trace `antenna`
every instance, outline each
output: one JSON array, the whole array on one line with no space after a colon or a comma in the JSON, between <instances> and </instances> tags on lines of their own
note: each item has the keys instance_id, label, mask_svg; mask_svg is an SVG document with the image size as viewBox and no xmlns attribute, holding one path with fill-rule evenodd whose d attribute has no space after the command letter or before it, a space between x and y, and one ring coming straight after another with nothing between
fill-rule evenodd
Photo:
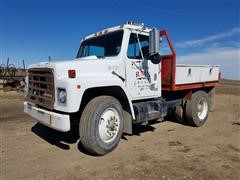
<instances>
[{"instance_id":1,"label":"antenna","mask_svg":"<svg viewBox=\"0 0 240 180\"><path fill-rule=\"evenodd\" d=\"M8 56L7 61L7 68L9 66L9 62L10 58Z\"/></svg>"},{"instance_id":2,"label":"antenna","mask_svg":"<svg viewBox=\"0 0 240 180\"><path fill-rule=\"evenodd\" d=\"M26 68L25 67L25 63L24 59L22 60L24 71Z\"/></svg>"}]
</instances>

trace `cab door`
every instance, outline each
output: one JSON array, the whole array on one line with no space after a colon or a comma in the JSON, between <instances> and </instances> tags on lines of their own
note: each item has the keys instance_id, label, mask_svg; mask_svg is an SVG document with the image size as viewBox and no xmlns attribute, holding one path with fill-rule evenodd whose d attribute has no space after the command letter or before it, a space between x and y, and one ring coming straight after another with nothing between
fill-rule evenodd
<instances>
[{"instance_id":1,"label":"cab door","mask_svg":"<svg viewBox=\"0 0 240 180\"><path fill-rule=\"evenodd\" d=\"M161 70L160 64L153 64L149 58L149 39L148 35L139 33L137 32L132 32L129 36L128 46L127 51L127 56L125 60L126 68L126 84L128 91L131 96L133 100L148 98L160 97L161 95L161 80L160 82L161 77L160 68Z\"/></svg>"}]
</instances>

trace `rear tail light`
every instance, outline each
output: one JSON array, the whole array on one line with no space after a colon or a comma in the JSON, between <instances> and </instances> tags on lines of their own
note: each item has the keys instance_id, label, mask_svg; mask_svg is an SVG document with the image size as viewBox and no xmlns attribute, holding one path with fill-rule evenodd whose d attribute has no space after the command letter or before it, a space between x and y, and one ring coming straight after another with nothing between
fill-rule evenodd
<instances>
[{"instance_id":1,"label":"rear tail light","mask_svg":"<svg viewBox=\"0 0 240 180\"><path fill-rule=\"evenodd\" d=\"M68 77L71 78L75 78L76 76L76 71L74 70L68 70Z\"/></svg>"}]
</instances>

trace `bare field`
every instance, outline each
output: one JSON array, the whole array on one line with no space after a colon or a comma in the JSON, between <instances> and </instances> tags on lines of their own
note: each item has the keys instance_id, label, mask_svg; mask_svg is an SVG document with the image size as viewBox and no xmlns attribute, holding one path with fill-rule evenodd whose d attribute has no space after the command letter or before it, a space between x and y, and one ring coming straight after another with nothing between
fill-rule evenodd
<instances>
[{"instance_id":1,"label":"bare field","mask_svg":"<svg viewBox=\"0 0 240 180\"><path fill-rule=\"evenodd\" d=\"M71 133L61 133L37 123L34 119L23 113L23 95L13 92L4 93L0 91L0 136L1 154L0 179L69 179L161 179L165 180L170 179L240 179L240 94L240 83L236 81L224 81L216 88L216 106L215 111L210 113L207 123L202 128L196 128L187 126L174 122L169 119L163 122L157 122L148 127L140 125L134 127L134 135L123 137L119 145L114 151L107 155L99 157L90 156L84 151L76 137Z\"/></svg>"},{"instance_id":2,"label":"bare field","mask_svg":"<svg viewBox=\"0 0 240 180\"><path fill-rule=\"evenodd\" d=\"M219 85L218 87L217 85L216 92L218 94L227 94L240 96L240 81L232 80L222 80Z\"/></svg>"}]
</instances>

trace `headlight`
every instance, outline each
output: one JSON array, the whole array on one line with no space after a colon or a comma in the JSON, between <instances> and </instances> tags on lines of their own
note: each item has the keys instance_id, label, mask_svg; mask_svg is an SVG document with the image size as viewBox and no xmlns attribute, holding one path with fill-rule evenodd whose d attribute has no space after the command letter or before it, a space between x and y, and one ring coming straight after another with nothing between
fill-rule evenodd
<instances>
[{"instance_id":1,"label":"headlight","mask_svg":"<svg viewBox=\"0 0 240 180\"><path fill-rule=\"evenodd\" d=\"M58 88L58 94L57 92L58 97L57 95L58 101L60 104L65 104L67 100L67 96L66 89L60 88Z\"/></svg>"}]
</instances>

